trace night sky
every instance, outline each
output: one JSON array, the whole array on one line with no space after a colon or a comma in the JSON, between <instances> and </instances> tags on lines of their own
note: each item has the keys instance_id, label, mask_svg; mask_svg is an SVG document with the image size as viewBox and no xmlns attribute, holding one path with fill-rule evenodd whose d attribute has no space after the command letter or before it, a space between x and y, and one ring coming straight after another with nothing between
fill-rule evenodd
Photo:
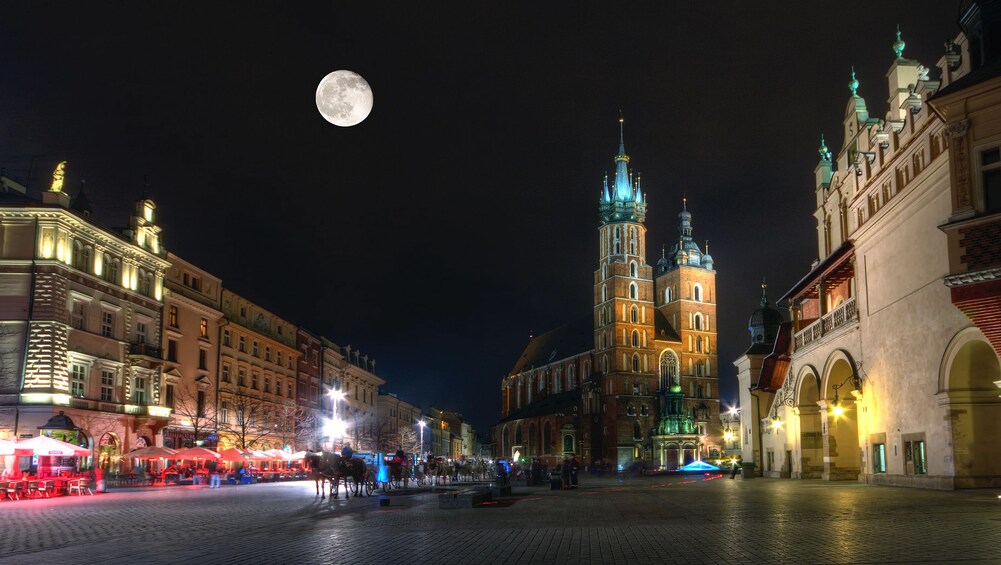
<instances>
[{"instance_id":1,"label":"night sky","mask_svg":"<svg viewBox=\"0 0 1001 565\"><path fill-rule=\"evenodd\" d=\"M708 240L718 273L719 359L724 396L736 397L734 360L750 344L745 322L758 303L760 279L765 275L774 301L806 273L816 255L813 180L820 134L836 153L853 64L872 115L884 116L895 25L908 43L904 55L932 68L957 30L958 0L879 2L650 2L650 9L604 3L594 10L577 3L517 10L499 2L414 2L379 11L356 2L264 3L100 3L4 2L0 9L0 166L29 184L29 194L46 188L56 162L68 160L66 186L74 195L84 181L98 221L110 226L125 226L133 203L145 191L158 205L167 248L222 278L225 285L298 325L374 357L386 391L423 406L457 409L483 433L499 418L499 381L513 366L532 331L535 335L590 313L597 256L597 203L603 175L614 171L620 108L625 118L625 145L650 203L647 222L652 265L663 243L673 243L683 195L687 194L697 242ZM313 101L319 79L340 68L364 75L376 96L372 115L356 127L339 128L322 119Z\"/></svg>"}]
</instances>

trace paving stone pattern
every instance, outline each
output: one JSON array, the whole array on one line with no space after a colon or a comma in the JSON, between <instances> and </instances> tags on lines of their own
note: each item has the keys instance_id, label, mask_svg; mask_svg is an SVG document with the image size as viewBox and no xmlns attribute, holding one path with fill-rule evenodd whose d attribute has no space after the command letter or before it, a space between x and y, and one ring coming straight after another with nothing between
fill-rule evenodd
<instances>
[{"instance_id":1,"label":"paving stone pattern","mask_svg":"<svg viewBox=\"0 0 1001 565\"><path fill-rule=\"evenodd\" d=\"M0 502L0 563L301 563L388 564L403 563L465 564L472 563L682 563L686 564L819 563L1001 563L1001 502L994 491L947 492L814 481L771 480L735 481L705 477L649 477L624 479L583 476L580 490L560 491L515 485L514 496L476 509L438 509L438 491L414 490L392 495L390 507L380 507L377 496L318 501L312 482L277 483L241 486L122 489L98 496Z\"/></svg>"}]
</instances>

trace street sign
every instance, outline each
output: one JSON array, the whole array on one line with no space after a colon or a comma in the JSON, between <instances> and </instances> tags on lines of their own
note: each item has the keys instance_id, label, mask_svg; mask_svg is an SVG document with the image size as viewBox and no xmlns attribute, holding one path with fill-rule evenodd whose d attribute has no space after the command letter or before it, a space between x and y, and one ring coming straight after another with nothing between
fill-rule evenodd
<instances>
[{"instance_id":1,"label":"street sign","mask_svg":"<svg viewBox=\"0 0 1001 565\"><path fill-rule=\"evenodd\" d=\"M33 437L33 434L29 433L25 434L20 434L20 439L28 439Z\"/></svg>"}]
</instances>

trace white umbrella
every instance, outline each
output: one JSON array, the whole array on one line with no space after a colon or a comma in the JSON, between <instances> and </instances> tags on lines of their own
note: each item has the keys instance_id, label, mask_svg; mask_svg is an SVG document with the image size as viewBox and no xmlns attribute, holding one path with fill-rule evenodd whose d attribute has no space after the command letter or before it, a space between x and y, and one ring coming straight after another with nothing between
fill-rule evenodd
<instances>
[{"instance_id":1,"label":"white umbrella","mask_svg":"<svg viewBox=\"0 0 1001 565\"><path fill-rule=\"evenodd\" d=\"M125 457L136 459L157 459L161 458L170 459L176 454L175 450L169 448L156 446L152 446L135 450L126 454Z\"/></svg>"},{"instance_id":2,"label":"white umbrella","mask_svg":"<svg viewBox=\"0 0 1001 565\"><path fill-rule=\"evenodd\" d=\"M88 456L92 454L90 449L81 447L46 436L40 436L16 442L16 447L23 449L32 449L35 455L68 457L73 456Z\"/></svg>"},{"instance_id":3,"label":"white umbrella","mask_svg":"<svg viewBox=\"0 0 1001 565\"><path fill-rule=\"evenodd\" d=\"M15 450L19 448L15 442L7 440L0 439L0 456L13 455L15 454Z\"/></svg>"},{"instance_id":4,"label":"white umbrella","mask_svg":"<svg viewBox=\"0 0 1001 565\"><path fill-rule=\"evenodd\" d=\"M217 452L201 447L192 447L177 452L169 459L180 460L209 460L219 458L220 456Z\"/></svg>"}]
</instances>

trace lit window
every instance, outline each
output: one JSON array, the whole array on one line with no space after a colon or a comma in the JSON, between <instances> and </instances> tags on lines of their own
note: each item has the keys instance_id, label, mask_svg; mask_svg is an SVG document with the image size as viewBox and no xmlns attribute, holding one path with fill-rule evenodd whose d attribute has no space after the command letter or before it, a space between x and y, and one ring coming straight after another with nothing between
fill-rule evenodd
<instances>
[{"instance_id":1,"label":"lit window","mask_svg":"<svg viewBox=\"0 0 1001 565\"><path fill-rule=\"evenodd\" d=\"M113 337L114 331L114 314L107 311L102 311L102 318L101 335L105 337Z\"/></svg>"},{"instance_id":2,"label":"lit window","mask_svg":"<svg viewBox=\"0 0 1001 565\"><path fill-rule=\"evenodd\" d=\"M230 382L230 373L231 369L229 364L224 364L222 368L222 381L228 383Z\"/></svg>"},{"instance_id":3,"label":"lit window","mask_svg":"<svg viewBox=\"0 0 1001 565\"><path fill-rule=\"evenodd\" d=\"M200 323L200 337L204 338L208 338L208 322L206 318L201 318Z\"/></svg>"},{"instance_id":4,"label":"lit window","mask_svg":"<svg viewBox=\"0 0 1001 565\"><path fill-rule=\"evenodd\" d=\"M72 306L71 317L71 326L78 329L85 329L86 311L86 303L79 301L75 301Z\"/></svg>"},{"instance_id":5,"label":"lit window","mask_svg":"<svg viewBox=\"0 0 1001 565\"><path fill-rule=\"evenodd\" d=\"M108 402L114 402L114 373L110 371L104 370L101 377L101 401Z\"/></svg>"},{"instance_id":6,"label":"lit window","mask_svg":"<svg viewBox=\"0 0 1001 565\"><path fill-rule=\"evenodd\" d=\"M245 336L240 335L239 339L239 343L238 348L240 352L246 352L246 341Z\"/></svg>"},{"instance_id":7,"label":"lit window","mask_svg":"<svg viewBox=\"0 0 1001 565\"><path fill-rule=\"evenodd\" d=\"M71 395L80 398L84 398L86 394L86 368L82 365L73 364L71 368Z\"/></svg>"},{"instance_id":8,"label":"lit window","mask_svg":"<svg viewBox=\"0 0 1001 565\"><path fill-rule=\"evenodd\" d=\"M170 305L168 311L168 322L169 326L176 328L178 327L178 309L175 305Z\"/></svg>"},{"instance_id":9,"label":"lit window","mask_svg":"<svg viewBox=\"0 0 1001 565\"><path fill-rule=\"evenodd\" d=\"M228 329L224 329L223 332L222 341L223 339L223 345L229 347L231 344L230 332Z\"/></svg>"},{"instance_id":10,"label":"lit window","mask_svg":"<svg viewBox=\"0 0 1001 565\"><path fill-rule=\"evenodd\" d=\"M144 322L137 322L136 329L136 343L141 344L145 344L147 341L147 324Z\"/></svg>"},{"instance_id":11,"label":"lit window","mask_svg":"<svg viewBox=\"0 0 1001 565\"><path fill-rule=\"evenodd\" d=\"M146 388L147 380L144 376L137 376L135 379L134 393L135 397L135 403L138 405L146 405L147 401L147 392Z\"/></svg>"}]
</instances>

